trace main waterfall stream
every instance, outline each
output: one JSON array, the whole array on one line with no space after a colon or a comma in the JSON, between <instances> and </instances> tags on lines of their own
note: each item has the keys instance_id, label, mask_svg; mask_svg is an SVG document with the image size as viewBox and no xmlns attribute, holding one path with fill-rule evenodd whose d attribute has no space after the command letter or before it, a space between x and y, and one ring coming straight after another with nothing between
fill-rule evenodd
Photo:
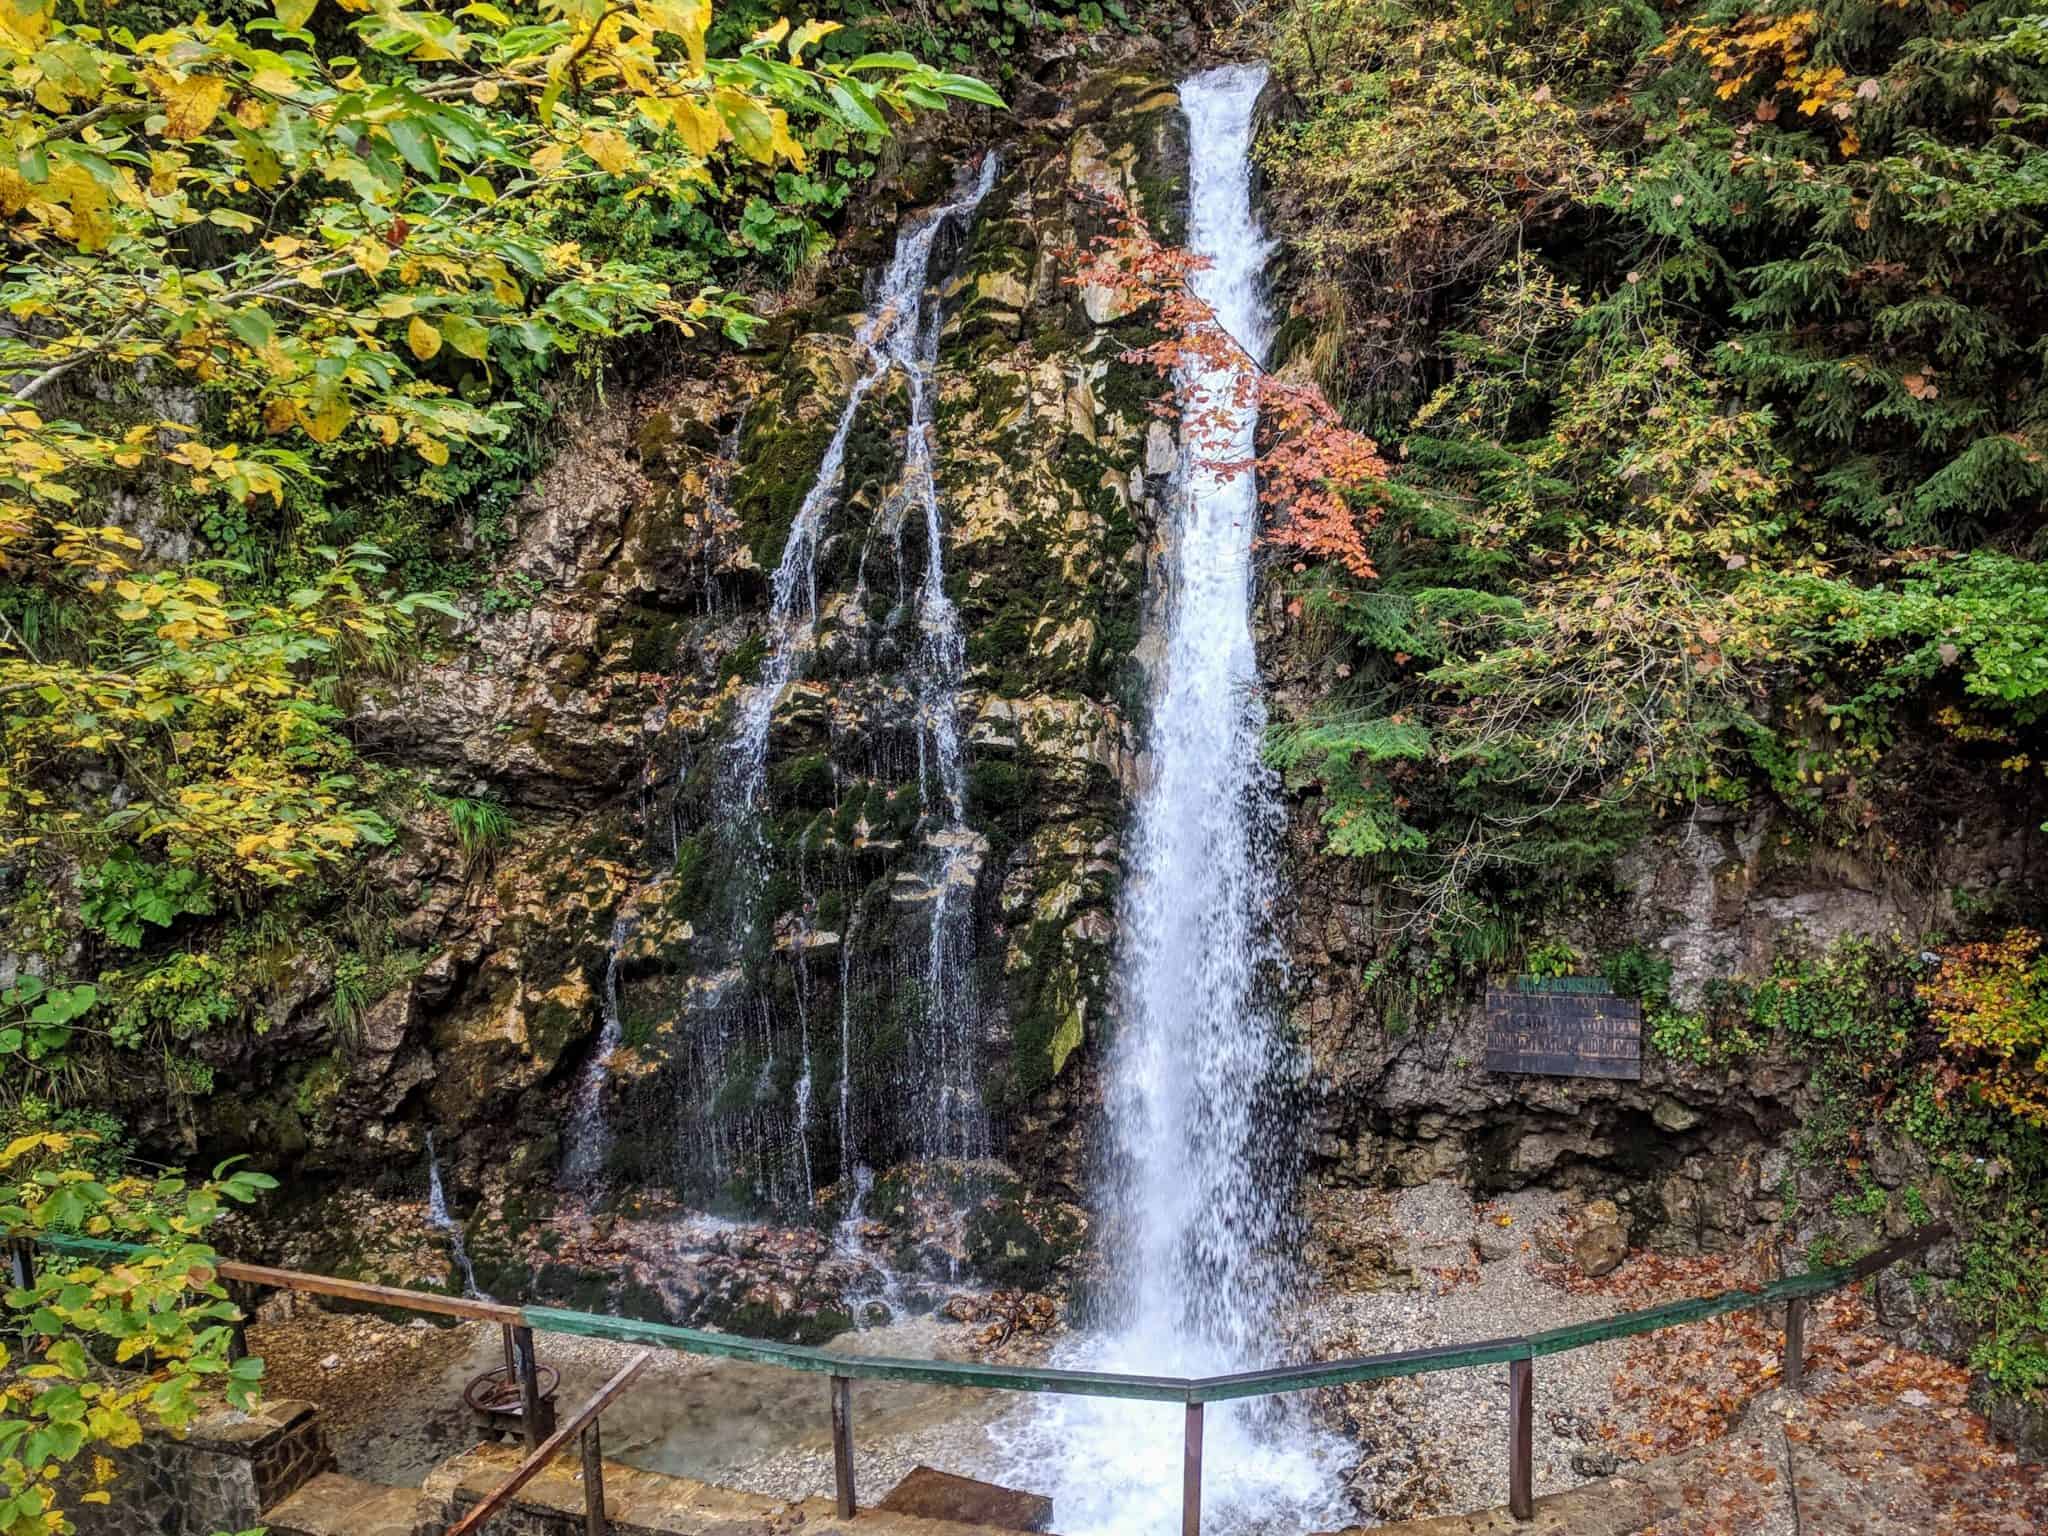
<instances>
[{"instance_id":1,"label":"main waterfall stream","mask_svg":"<svg viewBox=\"0 0 2048 1536\"><path fill-rule=\"evenodd\" d=\"M1184 420L1224 423L1184 452L1168 546L1165 662L1155 683L1148 741L1149 770L1131 828L1122 911L1121 1015L1106 1106L1110 1143L1105 1246L1117 1280L1108 1330L1060 1351L1060 1366L1153 1374L1207 1375L1279 1363L1284 1356L1298 1150L1284 1099L1299 1070L1280 1032L1272 994L1285 962L1272 923L1280 815L1275 785L1259 754L1265 719L1250 621L1257 490L1254 472L1212 467L1251 460L1257 407L1242 396L1242 366L1187 369L1175 380ZM1179 1520L1183 1414L1174 1406L1078 1397L1039 1400L992 1427L1008 1481L1054 1496L1057 1528L1074 1536L1164 1532ZM1210 263L1193 281L1219 323L1256 360L1268 342L1263 268L1271 246L1252 209L1250 150L1264 68L1231 66L1193 77L1180 87L1191 143L1190 248ZM1344 1522L1340 1444L1276 1399L1210 1406L1205 1436L1204 1528L1219 1531L1314 1529Z\"/></svg>"}]
</instances>

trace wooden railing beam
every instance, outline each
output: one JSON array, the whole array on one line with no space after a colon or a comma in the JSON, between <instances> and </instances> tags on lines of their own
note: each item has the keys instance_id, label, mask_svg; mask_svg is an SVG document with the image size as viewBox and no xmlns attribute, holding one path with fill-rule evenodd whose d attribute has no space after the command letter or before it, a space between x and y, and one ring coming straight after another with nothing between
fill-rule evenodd
<instances>
[{"instance_id":1,"label":"wooden railing beam","mask_svg":"<svg viewBox=\"0 0 2048 1536\"><path fill-rule=\"evenodd\" d=\"M219 1263L218 1272L224 1280L241 1282L260 1287L321 1295L367 1304L454 1317L466 1320L521 1326L525 1320L519 1307L496 1303L230 1261Z\"/></svg>"},{"instance_id":2,"label":"wooden railing beam","mask_svg":"<svg viewBox=\"0 0 2048 1536\"><path fill-rule=\"evenodd\" d=\"M1182 1528L1182 1536L1200 1536L1203 1464L1204 1404L1190 1401L1185 1411Z\"/></svg>"}]
</instances>

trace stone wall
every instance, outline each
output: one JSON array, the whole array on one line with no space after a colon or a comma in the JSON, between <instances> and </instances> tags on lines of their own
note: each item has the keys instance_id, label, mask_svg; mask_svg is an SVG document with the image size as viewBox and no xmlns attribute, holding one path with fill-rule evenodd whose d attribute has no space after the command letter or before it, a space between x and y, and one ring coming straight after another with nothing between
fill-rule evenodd
<instances>
[{"instance_id":1,"label":"stone wall","mask_svg":"<svg viewBox=\"0 0 2048 1536\"><path fill-rule=\"evenodd\" d=\"M251 1414L224 1408L208 1411L181 1436L152 1431L140 1444L112 1456L117 1473L106 1505L73 1505L79 1536L208 1536L257 1528L264 1513L319 1473L333 1468L334 1459L314 1403L280 1399L262 1404Z\"/></svg>"}]
</instances>

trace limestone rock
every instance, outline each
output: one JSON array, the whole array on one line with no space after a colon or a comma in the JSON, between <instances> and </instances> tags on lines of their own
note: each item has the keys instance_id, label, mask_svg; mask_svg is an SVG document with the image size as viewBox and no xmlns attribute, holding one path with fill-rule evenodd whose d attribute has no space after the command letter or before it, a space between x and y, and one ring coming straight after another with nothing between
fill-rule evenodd
<instances>
[{"instance_id":1,"label":"limestone rock","mask_svg":"<svg viewBox=\"0 0 2048 1536\"><path fill-rule=\"evenodd\" d=\"M1601 1199L1590 1202L1580 1211L1572 1245L1573 1260L1587 1276L1596 1278L1608 1274L1620 1264L1628 1249L1626 1224L1613 1201Z\"/></svg>"}]
</instances>

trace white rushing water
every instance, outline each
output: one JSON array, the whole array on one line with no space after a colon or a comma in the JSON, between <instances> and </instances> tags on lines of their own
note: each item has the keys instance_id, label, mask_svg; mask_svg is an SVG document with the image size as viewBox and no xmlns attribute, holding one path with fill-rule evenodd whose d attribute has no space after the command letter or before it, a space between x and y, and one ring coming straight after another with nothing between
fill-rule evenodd
<instances>
[{"instance_id":1,"label":"white rushing water","mask_svg":"<svg viewBox=\"0 0 2048 1536\"><path fill-rule=\"evenodd\" d=\"M1283 1362L1297 1152L1280 1100L1297 1070L1269 997L1284 960L1272 926L1279 812L1276 787L1259 754L1265 719L1250 621L1258 492L1254 473L1211 468L1252 458L1257 407L1238 398L1241 367L1190 368L1175 379L1188 433L1169 542L1165 664L1154 685L1148 772L1130 830L1122 908L1121 1020L1105 1108L1112 1149L1105 1249L1116 1272L1115 1314L1105 1332L1060 1351L1058 1365L1140 1373L1206 1376ZM1048 1397L992 1426L1006 1480L1053 1496L1057 1528L1071 1536L1150 1536L1179 1529L1184 1413L1172 1405ZM1180 87L1191 143L1190 247L1212 263L1193 283L1224 329L1258 359L1269 339L1263 268L1272 246L1252 210L1249 151L1264 68L1231 66L1193 77ZM1341 1444L1281 1399L1210 1405L1205 1430L1204 1529L1218 1533L1311 1530L1345 1523Z\"/></svg>"},{"instance_id":2,"label":"white rushing water","mask_svg":"<svg viewBox=\"0 0 2048 1536\"><path fill-rule=\"evenodd\" d=\"M563 1168L563 1183L573 1188L590 1188L598 1183L612 1146L611 1128L605 1112L605 1094L613 1059L624 1037L617 984L622 950L633 929L631 920L623 909L616 918L609 940L602 1006L602 1021L597 1046L578 1081L567 1129L568 1149Z\"/></svg>"},{"instance_id":3,"label":"white rushing water","mask_svg":"<svg viewBox=\"0 0 2048 1536\"><path fill-rule=\"evenodd\" d=\"M966 825L966 773L959 726L959 694L965 667L965 638L945 584L943 519L935 472L936 432L934 397L942 314L937 303L927 306L908 359L909 411L902 494L923 517L926 561L918 599L919 638L914 660L920 781L930 827L933 900L924 970L925 1027L915 1068L919 1102L915 1111L921 1154L927 1159L980 1157L988 1151L987 1125L979 1090L979 1064L974 1047L980 1029L973 976L973 894L986 844ZM984 199L998 167L994 154L986 156L971 195L970 208Z\"/></svg>"},{"instance_id":4,"label":"white rushing water","mask_svg":"<svg viewBox=\"0 0 2048 1536\"><path fill-rule=\"evenodd\" d=\"M917 1042L918 1073L905 1084L905 1115L926 1155L977 1155L986 1149L971 1059L964 1048L970 1029L971 895L981 844L964 826L965 785L957 719L964 644L944 585L940 520L934 473L934 381L943 308L933 269L942 234L970 226L999 169L989 154L957 197L906 220L879 280L872 311L856 333L858 372L835 422L818 469L794 516L772 583L766 654L759 677L740 702L714 793L713 818L730 869L724 934L730 954L739 961L763 914L757 910L772 864L761 824L774 710L815 644L818 616L817 559L828 516L844 491L846 455L864 404L899 374L911 402L896 520L921 513L930 553L915 619L922 631L912 650L919 758L933 863L934 937L917 973L930 1003L928 1037ZM728 1167L750 1171L754 1198L783 1207L807 1206L816 1192L807 1136L818 1108L801 974L798 1018L781 1019L762 990L733 969L733 996L715 1000L691 1040L684 1165L708 1164L718 1185ZM715 1103L737 1064L750 1058L761 1064L751 1107L739 1111ZM852 1162L843 1144L852 1120L843 1040L838 1110L842 1171ZM776 1059L801 1056L786 1108L772 1102Z\"/></svg>"},{"instance_id":5,"label":"white rushing water","mask_svg":"<svg viewBox=\"0 0 2048 1536\"><path fill-rule=\"evenodd\" d=\"M744 699L732 745L726 809L750 824L756 816L765 782L768 737L774 709L813 640L817 618L816 557L825 516L840 490L847 448L860 406L893 369L901 368L917 381L926 308L924 298L934 245L940 232L956 219L970 219L992 183L997 161L986 156L979 178L962 196L907 223L900 231L892 258L882 276L874 310L856 338L866 363L848 395L815 478L793 520L773 579L767 655L760 679Z\"/></svg>"},{"instance_id":6,"label":"white rushing water","mask_svg":"<svg viewBox=\"0 0 2048 1536\"><path fill-rule=\"evenodd\" d=\"M429 1159L429 1195L428 1214L430 1222L449 1236L452 1253L463 1279L463 1294L473 1299L491 1300L477 1285L471 1259L468 1255L461 1225L453 1217L447 1204L433 1136L430 1130L425 1138Z\"/></svg>"}]
</instances>

